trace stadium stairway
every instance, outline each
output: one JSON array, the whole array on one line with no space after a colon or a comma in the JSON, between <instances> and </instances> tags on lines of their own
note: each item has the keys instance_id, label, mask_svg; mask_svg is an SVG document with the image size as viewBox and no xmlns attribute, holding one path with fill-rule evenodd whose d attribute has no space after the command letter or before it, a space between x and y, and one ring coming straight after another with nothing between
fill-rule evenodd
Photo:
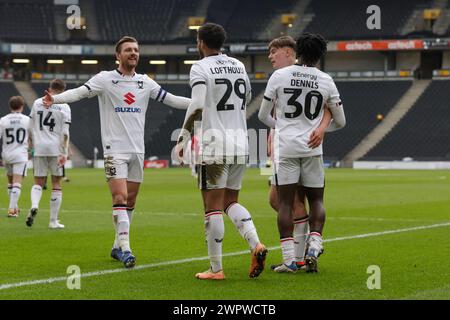
<instances>
[{"instance_id":1,"label":"stadium stairway","mask_svg":"<svg viewBox=\"0 0 450 320\"><path fill-rule=\"evenodd\" d=\"M415 80L409 89L376 127L352 150L343 158L343 166L351 166L352 162L357 160L363 157L381 141L408 112L414 104L425 91L430 84L432 80Z\"/></svg>"},{"instance_id":2,"label":"stadium stairway","mask_svg":"<svg viewBox=\"0 0 450 320\"><path fill-rule=\"evenodd\" d=\"M258 34L257 39L273 39L279 37L283 35L286 27L280 22L281 16L280 14L275 14L272 18L270 22L268 23L267 27L260 31L259 36ZM311 0L297 0L294 6L291 11L292 13L297 14L298 19L295 19L295 21L299 20L303 15L303 13L306 8ZM303 8L303 12L301 12L302 10Z\"/></svg>"},{"instance_id":3,"label":"stadium stairway","mask_svg":"<svg viewBox=\"0 0 450 320\"><path fill-rule=\"evenodd\" d=\"M450 7L448 1L449 0L435 0L434 3L434 8L438 8L442 10L441 14L435 22L433 26L433 32L436 34L441 35L445 35L450 26Z\"/></svg>"},{"instance_id":4,"label":"stadium stairway","mask_svg":"<svg viewBox=\"0 0 450 320\"><path fill-rule=\"evenodd\" d=\"M210 0L199 0L195 7L195 12L189 12L189 10L185 12L185 10L180 10L181 15L179 19L176 19L171 28L170 34L172 38L177 39L190 39L190 35L192 31L188 29L187 25L189 16L202 17L206 17L208 8L210 4Z\"/></svg>"},{"instance_id":5,"label":"stadium stairway","mask_svg":"<svg viewBox=\"0 0 450 320\"><path fill-rule=\"evenodd\" d=\"M410 15L408 19L399 32L400 35L406 35L412 32L416 31L416 29L423 25L423 10L421 9L415 9Z\"/></svg>"},{"instance_id":6,"label":"stadium stairway","mask_svg":"<svg viewBox=\"0 0 450 320\"><path fill-rule=\"evenodd\" d=\"M81 0L81 6L84 10L83 12L85 16L87 24L88 24L87 32L87 36L90 40L99 41L101 40L101 34L100 36L99 28L96 16L96 7L93 1L87 0Z\"/></svg>"},{"instance_id":7,"label":"stadium stairway","mask_svg":"<svg viewBox=\"0 0 450 320\"><path fill-rule=\"evenodd\" d=\"M289 35L296 39L302 34L304 30L307 26L313 19L314 15L306 12L309 5L312 0L301 0L293 7L292 12L298 16L294 21L291 28L287 30ZM279 26L280 24L278 19Z\"/></svg>"},{"instance_id":8,"label":"stadium stairway","mask_svg":"<svg viewBox=\"0 0 450 320\"><path fill-rule=\"evenodd\" d=\"M29 82L21 81L15 81L14 84L17 90L24 99L26 104L28 107L28 111L24 113L26 113L30 111L32 107L34 102L38 97L36 93L31 86Z\"/></svg>"}]
</instances>

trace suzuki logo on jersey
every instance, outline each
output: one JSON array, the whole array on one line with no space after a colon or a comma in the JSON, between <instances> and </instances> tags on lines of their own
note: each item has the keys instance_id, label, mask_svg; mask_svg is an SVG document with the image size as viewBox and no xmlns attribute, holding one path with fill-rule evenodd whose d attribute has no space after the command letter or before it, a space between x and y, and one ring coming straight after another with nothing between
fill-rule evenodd
<instances>
[{"instance_id":1,"label":"suzuki logo on jersey","mask_svg":"<svg viewBox=\"0 0 450 320\"><path fill-rule=\"evenodd\" d=\"M125 113L141 113L141 108L137 107L115 107L115 112L120 113L118 112ZM125 98L124 101L125 102L129 105L133 104L135 101L135 95L134 95L130 92L129 92L124 95Z\"/></svg>"},{"instance_id":2,"label":"suzuki logo on jersey","mask_svg":"<svg viewBox=\"0 0 450 320\"><path fill-rule=\"evenodd\" d=\"M134 98L136 97L130 92L129 92L123 96L127 99L124 99L125 102L130 105L135 102Z\"/></svg>"}]
</instances>

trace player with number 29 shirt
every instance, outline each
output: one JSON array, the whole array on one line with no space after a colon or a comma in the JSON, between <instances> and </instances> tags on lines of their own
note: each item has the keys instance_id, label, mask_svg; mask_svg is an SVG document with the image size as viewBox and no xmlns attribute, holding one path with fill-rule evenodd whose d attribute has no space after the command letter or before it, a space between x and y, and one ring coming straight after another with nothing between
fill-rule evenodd
<instances>
[{"instance_id":1,"label":"player with number 29 shirt","mask_svg":"<svg viewBox=\"0 0 450 320\"><path fill-rule=\"evenodd\" d=\"M224 236L223 212L229 217L251 250L251 260L249 272L249 278L258 277L263 270L267 251L266 247L261 243L251 216L247 209L238 202L238 198L246 165L248 150L246 115L246 107L251 97L250 82L243 63L236 59L221 53L221 49L226 37L226 33L222 26L212 23L207 23L198 30L197 45L201 59L192 66L190 74L190 84L192 88L192 100L189 106L183 126L185 131L179 139L179 145L184 145L190 140L187 131L192 132L194 119L201 114L201 126L199 142L200 147L199 156L201 162L199 166L199 188L201 189L204 205L206 238L210 260L210 267L207 271L197 273L196 278L204 280L221 280L225 278L222 266L222 243ZM180 150L179 157L182 153L184 146Z\"/></svg>"}]
</instances>

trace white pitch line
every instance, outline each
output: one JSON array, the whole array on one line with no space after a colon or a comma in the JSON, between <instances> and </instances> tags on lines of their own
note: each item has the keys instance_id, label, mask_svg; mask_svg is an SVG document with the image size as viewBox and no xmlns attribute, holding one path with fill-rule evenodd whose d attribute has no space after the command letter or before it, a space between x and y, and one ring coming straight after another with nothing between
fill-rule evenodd
<instances>
[{"instance_id":1,"label":"white pitch line","mask_svg":"<svg viewBox=\"0 0 450 320\"><path fill-rule=\"evenodd\" d=\"M203 257L198 257L182 259L149 264L137 266L133 269L115 269L96 271L81 274L80 277L85 278L123 272L131 272L134 270L139 270L152 268L183 263L187 263L195 261L209 260L208 255ZM437 224L400 229L390 230L379 232L348 236L332 238L324 240L324 242L331 242L372 237L380 236L390 234L394 234L406 232L450 226L450 222L446 223ZM35 280L0 285L0 290L4 290L13 288L43 284L48 284L56 282L62 282L67 281L67 276L58 277L45 279ZM245 251L241 251L223 254L224 257L234 256L246 254L250 253L246 249ZM276 246L274 247L269 247L268 250L279 250L281 246Z\"/></svg>"},{"instance_id":2,"label":"white pitch line","mask_svg":"<svg viewBox=\"0 0 450 320\"><path fill-rule=\"evenodd\" d=\"M326 219L329 220L340 220L367 221L384 222L414 222L445 223L450 221L446 220L420 219L383 218L371 217L349 217L331 216L327 216ZM151 215L155 216L180 217L199 217L203 218L203 213L181 212L164 212L142 211L136 211L133 215L140 215L144 214L149 216ZM89 212L90 213L104 213L108 210L88 210L82 209L78 210L74 209L62 209L61 212L64 213L74 213L78 212L83 213ZM276 214L274 211L274 215L269 215L259 216L258 219L273 218ZM40 212L49 212L49 209L40 209ZM8 210L8 208L0 208L0 210Z\"/></svg>"}]
</instances>

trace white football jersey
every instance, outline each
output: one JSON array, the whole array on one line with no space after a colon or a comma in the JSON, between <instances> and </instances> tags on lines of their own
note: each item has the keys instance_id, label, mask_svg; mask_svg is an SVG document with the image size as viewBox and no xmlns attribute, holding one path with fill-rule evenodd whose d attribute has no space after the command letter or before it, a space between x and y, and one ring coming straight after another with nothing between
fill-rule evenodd
<instances>
[{"instance_id":1,"label":"white football jersey","mask_svg":"<svg viewBox=\"0 0 450 320\"><path fill-rule=\"evenodd\" d=\"M65 124L71 124L71 111L68 104L54 104L47 109L42 103L41 97L34 102L30 115L30 126L33 132L33 136L34 156L60 156L60 148L64 125Z\"/></svg>"},{"instance_id":2,"label":"white football jersey","mask_svg":"<svg viewBox=\"0 0 450 320\"><path fill-rule=\"evenodd\" d=\"M158 84L146 75L136 73L132 76L125 76L118 69L111 71L102 71L89 80L85 85L89 91L89 97L98 96L101 126L101 132L104 154L138 153L145 154L145 149L144 138L145 116L150 98L163 103L167 93Z\"/></svg>"},{"instance_id":3,"label":"white football jersey","mask_svg":"<svg viewBox=\"0 0 450 320\"><path fill-rule=\"evenodd\" d=\"M200 150L200 156L207 157L217 158L225 156L243 156L248 155L248 145L246 115L246 108L251 97L251 85L243 63L236 59L223 54L206 57L193 64L190 73L190 86L193 87L199 84L205 84L207 88L207 92L205 104L202 114Z\"/></svg>"},{"instance_id":4,"label":"white football jersey","mask_svg":"<svg viewBox=\"0 0 450 320\"><path fill-rule=\"evenodd\" d=\"M314 67L301 66L297 64L276 70L269 79L264 95L264 99L274 101L276 113L276 123L274 141L274 156L292 158L316 156L323 154L322 145L313 149L308 147L310 136L313 131L318 128L323 117L325 103L329 106L341 105L339 93L333 80L329 75Z\"/></svg>"},{"instance_id":5,"label":"white football jersey","mask_svg":"<svg viewBox=\"0 0 450 320\"><path fill-rule=\"evenodd\" d=\"M0 129L2 141L2 158L5 163L11 163L28 162L28 131L30 118L22 113L13 112L0 119Z\"/></svg>"}]
</instances>

